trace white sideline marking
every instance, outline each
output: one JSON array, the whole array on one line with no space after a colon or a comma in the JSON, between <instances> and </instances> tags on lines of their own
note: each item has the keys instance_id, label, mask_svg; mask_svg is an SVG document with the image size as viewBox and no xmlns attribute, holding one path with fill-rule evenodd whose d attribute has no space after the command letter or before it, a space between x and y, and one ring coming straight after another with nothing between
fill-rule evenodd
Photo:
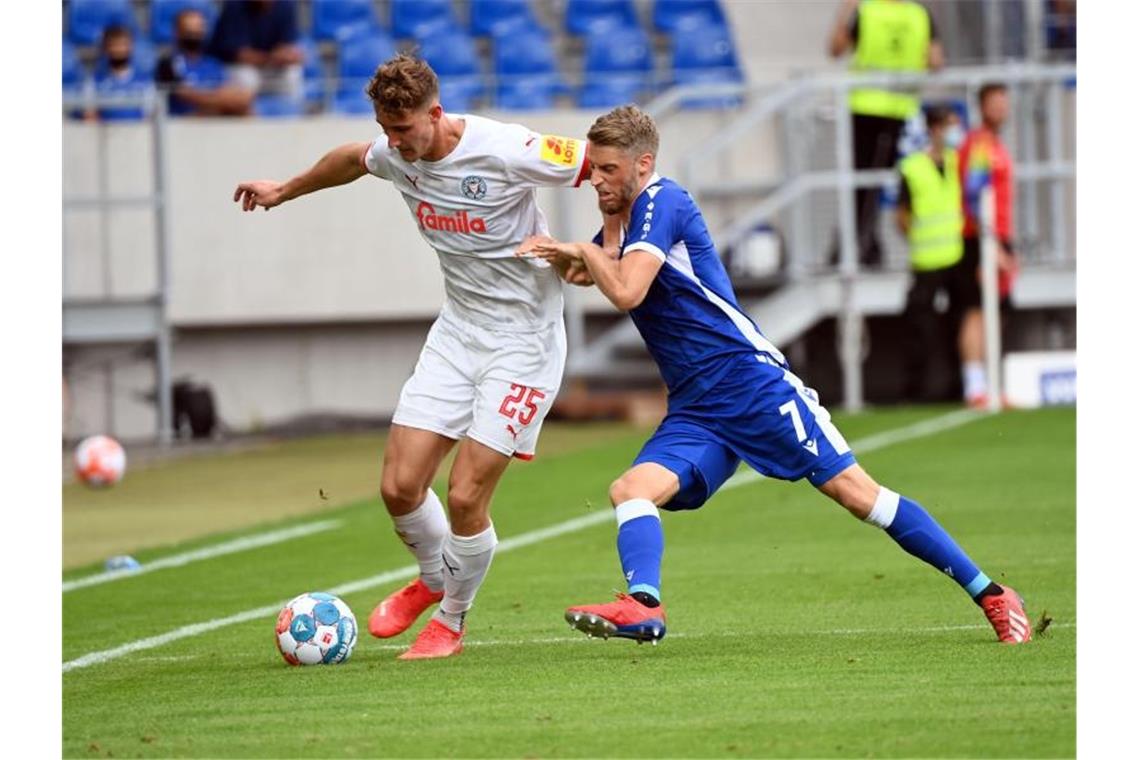
<instances>
[{"instance_id":1,"label":"white sideline marking","mask_svg":"<svg viewBox=\"0 0 1140 760\"><path fill-rule=\"evenodd\" d=\"M229 616L186 626L155 636L126 643L115 648L93 652L63 663L63 673L116 659L133 652L154 648L223 627L277 614L287 599L278 603L249 610ZM857 452L867 453L896 443L942 432L985 417L984 413L960 410L882 433L876 434L852 443L852 449ZM498 545L495 553L501 553L530 545L565 534L578 531L613 519L610 509L600 511L502 540ZM326 591L339 596L414 577L419 571L418 565L409 565L367 578L344 584ZM750 471L735 476L725 483L722 490L739 486L763 478Z\"/></svg>"},{"instance_id":2,"label":"white sideline marking","mask_svg":"<svg viewBox=\"0 0 1140 760\"><path fill-rule=\"evenodd\" d=\"M63 587L64 593L74 590L117 580L137 576L161 569L181 566L194 562L261 547L333 529L339 527L343 521L338 519L310 523L240 538L227 542L143 563L139 568L132 570L112 570L64 582Z\"/></svg>"}]
</instances>

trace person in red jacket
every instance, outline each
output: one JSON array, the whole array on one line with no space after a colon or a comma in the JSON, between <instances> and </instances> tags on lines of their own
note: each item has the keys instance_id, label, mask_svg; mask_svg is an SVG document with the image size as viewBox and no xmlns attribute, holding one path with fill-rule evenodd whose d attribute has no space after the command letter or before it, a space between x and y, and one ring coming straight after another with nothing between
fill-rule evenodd
<instances>
[{"instance_id":1,"label":"person in red jacket","mask_svg":"<svg viewBox=\"0 0 1140 760\"><path fill-rule=\"evenodd\" d=\"M959 165L965 222L963 231L964 255L960 265L968 272L976 272L962 319L962 351L963 395L968 405L985 406L988 394L984 364L985 340L981 305L979 205L982 190L988 186L993 187L995 208L995 233L998 239L999 292L1003 311L1009 308L1009 297L1017 270L1017 262L1012 245L1013 233L1013 162L999 135L1009 115L1009 102L1006 86L995 82L983 86L977 95L983 123L969 132L959 151Z\"/></svg>"}]
</instances>

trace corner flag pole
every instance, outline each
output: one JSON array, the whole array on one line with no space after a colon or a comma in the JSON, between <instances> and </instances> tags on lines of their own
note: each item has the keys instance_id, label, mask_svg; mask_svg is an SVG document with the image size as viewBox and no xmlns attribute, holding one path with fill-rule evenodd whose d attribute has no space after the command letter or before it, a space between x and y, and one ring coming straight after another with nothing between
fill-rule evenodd
<instances>
[{"instance_id":1,"label":"corner flag pole","mask_svg":"<svg viewBox=\"0 0 1140 760\"><path fill-rule=\"evenodd\" d=\"M1002 396L1000 312L998 282L998 242L996 236L994 194L992 186L988 186L983 189L980 199L981 266L982 282L982 303L985 339L985 365L989 392L987 404L989 412L1000 412Z\"/></svg>"}]
</instances>

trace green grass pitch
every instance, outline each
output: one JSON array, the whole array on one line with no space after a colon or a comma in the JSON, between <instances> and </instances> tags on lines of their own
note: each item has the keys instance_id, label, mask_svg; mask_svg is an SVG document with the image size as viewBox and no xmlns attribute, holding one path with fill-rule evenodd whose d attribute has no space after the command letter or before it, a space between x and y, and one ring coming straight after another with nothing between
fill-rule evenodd
<instances>
[{"instance_id":1,"label":"green grass pitch","mask_svg":"<svg viewBox=\"0 0 1140 760\"><path fill-rule=\"evenodd\" d=\"M611 521L498 555L468 621L468 648L459 658L401 663L394 658L419 628L385 643L363 634L350 661L338 667L290 668L273 647L273 614L63 673L63 750L66 757L555 757L1072 757L1076 753L1075 411L1055 409L999 415L868 453L859 460L881 482L924 503L991 576L1019 588L1035 621L1047 610L1054 624L1025 647L999 646L980 612L953 582L899 550L884 534L852 519L806 484L759 481L720 493L698 513L665 514L666 549L663 582L670 633L659 646L585 639L561 621L564 606L606 600L622 583ZM63 594L63 660L286 600L302 591L327 589L411 563L377 500L331 501L318 517L343 520L335 530ZM535 462L508 469L492 511L501 539L608 508L606 487L634 456L646 432L610 426L592 437L588 429L550 426ZM220 463L206 457L127 474L135 497L161 500L174 470L184 483L220 489L209 473ZM136 553L142 561L317 517L265 518L235 533L225 520L213 527L206 509L198 539ZM849 441L944 413L946 409L900 409L837 418ZM321 474L344 454L336 446L300 459L282 447L292 486L312 494L329 485ZM112 510L117 490L92 495L67 486L64 509ZM363 627L374 604L399 582L344 596ZM224 456L225 471L241 472L242 457L269 457L262 453ZM245 486L236 476L226 488L238 510ZM67 580L101 569L92 564L65 572ZM149 538L126 535L138 547Z\"/></svg>"}]
</instances>

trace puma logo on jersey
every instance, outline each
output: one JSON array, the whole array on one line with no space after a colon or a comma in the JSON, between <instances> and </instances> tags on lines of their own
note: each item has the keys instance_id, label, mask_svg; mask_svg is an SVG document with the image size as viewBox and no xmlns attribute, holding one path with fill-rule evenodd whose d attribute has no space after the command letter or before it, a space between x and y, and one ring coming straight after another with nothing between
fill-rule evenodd
<instances>
[{"instance_id":1,"label":"puma logo on jersey","mask_svg":"<svg viewBox=\"0 0 1140 760\"><path fill-rule=\"evenodd\" d=\"M517 439L518 435L519 435L519 431L515 430L511 424L507 424L506 427L507 431L511 434L513 438Z\"/></svg>"},{"instance_id":2,"label":"puma logo on jersey","mask_svg":"<svg viewBox=\"0 0 1140 760\"><path fill-rule=\"evenodd\" d=\"M414 177L410 176L405 173L404 175L408 182L411 183L418 191L418 182L419 176Z\"/></svg>"},{"instance_id":3,"label":"puma logo on jersey","mask_svg":"<svg viewBox=\"0 0 1140 760\"><path fill-rule=\"evenodd\" d=\"M459 211L453 215L438 213L430 203L422 202L417 207L415 214L421 228L426 229L463 234L480 233L487 233L485 221L478 217L470 218L466 210Z\"/></svg>"}]
</instances>

